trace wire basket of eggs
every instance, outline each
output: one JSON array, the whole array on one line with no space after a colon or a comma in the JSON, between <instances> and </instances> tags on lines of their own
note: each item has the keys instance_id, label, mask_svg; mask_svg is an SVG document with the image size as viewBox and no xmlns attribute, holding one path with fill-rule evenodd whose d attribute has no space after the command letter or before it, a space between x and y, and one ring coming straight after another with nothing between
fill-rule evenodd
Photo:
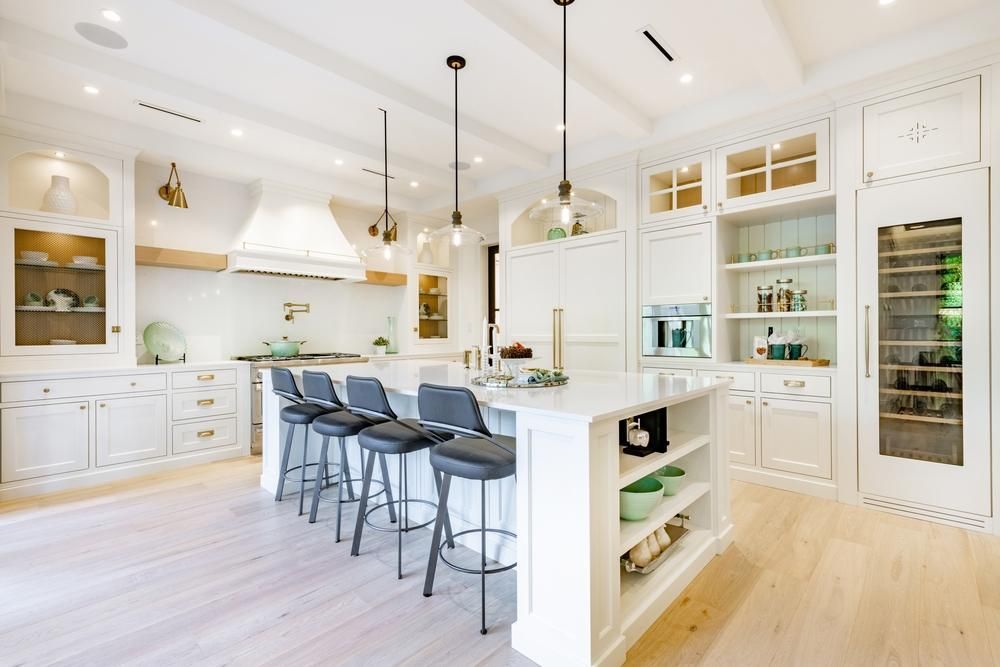
<instances>
[{"instance_id":1,"label":"wire basket of eggs","mask_svg":"<svg viewBox=\"0 0 1000 667\"><path fill-rule=\"evenodd\" d=\"M658 568L661 564L667 560L672 548L685 537L690 530L684 526L684 516L678 514L679 524L669 523L659 527L652 533L621 557L621 564L626 572L635 572L641 574L649 574Z\"/></svg>"}]
</instances>

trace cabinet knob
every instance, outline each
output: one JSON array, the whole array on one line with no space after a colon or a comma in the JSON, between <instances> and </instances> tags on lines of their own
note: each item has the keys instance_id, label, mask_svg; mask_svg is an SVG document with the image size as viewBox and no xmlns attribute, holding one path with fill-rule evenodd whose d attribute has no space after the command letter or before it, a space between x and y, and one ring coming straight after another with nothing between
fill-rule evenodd
<instances>
[{"instance_id":1,"label":"cabinet knob","mask_svg":"<svg viewBox=\"0 0 1000 667\"><path fill-rule=\"evenodd\" d=\"M704 211L706 211L708 210L708 206L707 204L703 204L702 207Z\"/></svg>"},{"instance_id":2,"label":"cabinet knob","mask_svg":"<svg viewBox=\"0 0 1000 667\"><path fill-rule=\"evenodd\" d=\"M42 389L43 393L50 393L50 388L46 387Z\"/></svg>"},{"instance_id":3,"label":"cabinet knob","mask_svg":"<svg viewBox=\"0 0 1000 667\"><path fill-rule=\"evenodd\" d=\"M130 381L130 386L133 387L137 386L137 382L133 381L131 383Z\"/></svg>"},{"instance_id":4,"label":"cabinet knob","mask_svg":"<svg viewBox=\"0 0 1000 667\"><path fill-rule=\"evenodd\" d=\"M717 205L717 209L721 210L723 206L722 202L718 202Z\"/></svg>"},{"instance_id":5,"label":"cabinet knob","mask_svg":"<svg viewBox=\"0 0 1000 667\"><path fill-rule=\"evenodd\" d=\"M104 408L106 407L106 404L102 402L102 403L99 404L99 407Z\"/></svg>"},{"instance_id":6,"label":"cabinet knob","mask_svg":"<svg viewBox=\"0 0 1000 667\"><path fill-rule=\"evenodd\" d=\"M873 178L874 174L874 172L873 171L870 171L866 172L866 177L869 179Z\"/></svg>"},{"instance_id":7,"label":"cabinet knob","mask_svg":"<svg viewBox=\"0 0 1000 667\"><path fill-rule=\"evenodd\" d=\"M87 409L87 405L85 404L83 404L79 406L80 411L81 410L85 410Z\"/></svg>"},{"instance_id":8,"label":"cabinet knob","mask_svg":"<svg viewBox=\"0 0 1000 667\"><path fill-rule=\"evenodd\" d=\"M762 406L767 406L770 404L766 401L762 401Z\"/></svg>"},{"instance_id":9,"label":"cabinet knob","mask_svg":"<svg viewBox=\"0 0 1000 667\"><path fill-rule=\"evenodd\" d=\"M121 333L121 326L119 325L113 325L111 328L112 333Z\"/></svg>"},{"instance_id":10,"label":"cabinet knob","mask_svg":"<svg viewBox=\"0 0 1000 667\"><path fill-rule=\"evenodd\" d=\"M703 299L703 301L709 301L709 296L704 296Z\"/></svg>"},{"instance_id":11,"label":"cabinet knob","mask_svg":"<svg viewBox=\"0 0 1000 667\"><path fill-rule=\"evenodd\" d=\"M745 403L749 406L750 405L752 405L752 400L747 399Z\"/></svg>"}]
</instances>

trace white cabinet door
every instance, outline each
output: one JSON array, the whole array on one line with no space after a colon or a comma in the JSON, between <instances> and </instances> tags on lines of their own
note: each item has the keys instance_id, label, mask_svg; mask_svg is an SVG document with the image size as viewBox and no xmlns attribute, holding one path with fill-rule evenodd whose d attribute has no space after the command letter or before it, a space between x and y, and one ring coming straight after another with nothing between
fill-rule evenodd
<instances>
[{"instance_id":1,"label":"white cabinet door","mask_svg":"<svg viewBox=\"0 0 1000 667\"><path fill-rule=\"evenodd\" d=\"M558 244L512 251L508 254L506 281L506 331L503 338L510 342L518 341L532 348L535 356L544 358L546 363L551 363L554 310L558 307L560 274Z\"/></svg>"},{"instance_id":2,"label":"white cabinet door","mask_svg":"<svg viewBox=\"0 0 1000 667\"><path fill-rule=\"evenodd\" d=\"M89 405L87 401L72 402L0 409L0 482L8 482L86 469L89 465L89 444L90 440Z\"/></svg>"},{"instance_id":3,"label":"white cabinet door","mask_svg":"<svg viewBox=\"0 0 1000 667\"><path fill-rule=\"evenodd\" d=\"M641 286L642 305L658 305L704 303L711 301L714 260L712 251L711 222L696 224L641 234Z\"/></svg>"},{"instance_id":4,"label":"white cabinet door","mask_svg":"<svg viewBox=\"0 0 1000 667\"><path fill-rule=\"evenodd\" d=\"M564 243L561 247L560 307L562 308L564 366L571 370L624 371L626 362L625 326L626 310L625 298L626 292L625 243L624 231L613 234L579 238Z\"/></svg>"},{"instance_id":5,"label":"white cabinet door","mask_svg":"<svg viewBox=\"0 0 1000 667\"><path fill-rule=\"evenodd\" d=\"M646 166L642 170L643 223L651 223L706 215L711 205L711 153L707 152Z\"/></svg>"},{"instance_id":6,"label":"white cabinet door","mask_svg":"<svg viewBox=\"0 0 1000 667\"><path fill-rule=\"evenodd\" d=\"M830 152L829 119L814 122L778 131L717 149L715 159L717 212L722 213L771 201L830 190Z\"/></svg>"},{"instance_id":7,"label":"white cabinet door","mask_svg":"<svg viewBox=\"0 0 1000 667\"><path fill-rule=\"evenodd\" d=\"M761 463L763 467L828 479L831 479L832 459L831 404L768 398L761 400Z\"/></svg>"},{"instance_id":8,"label":"white cabinet door","mask_svg":"<svg viewBox=\"0 0 1000 667\"><path fill-rule=\"evenodd\" d=\"M96 466L104 466L165 456L167 452L166 409L166 395L105 399L96 399Z\"/></svg>"},{"instance_id":9,"label":"white cabinet door","mask_svg":"<svg viewBox=\"0 0 1000 667\"><path fill-rule=\"evenodd\" d=\"M726 444L731 462L752 466L756 465L756 444L755 401L754 397L730 394L727 400L727 419Z\"/></svg>"},{"instance_id":10,"label":"white cabinet door","mask_svg":"<svg viewBox=\"0 0 1000 667\"><path fill-rule=\"evenodd\" d=\"M969 78L870 105L864 108L864 181L873 181L980 161L981 136L980 105L980 76Z\"/></svg>"}]
</instances>

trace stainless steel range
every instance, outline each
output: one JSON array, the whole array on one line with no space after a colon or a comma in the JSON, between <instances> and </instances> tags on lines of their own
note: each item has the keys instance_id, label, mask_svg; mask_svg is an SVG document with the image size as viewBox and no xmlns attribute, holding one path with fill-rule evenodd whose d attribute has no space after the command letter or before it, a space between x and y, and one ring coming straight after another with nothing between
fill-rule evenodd
<instances>
[{"instance_id":1,"label":"stainless steel range","mask_svg":"<svg viewBox=\"0 0 1000 667\"><path fill-rule=\"evenodd\" d=\"M238 356L233 359L251 362L251 432L252 436L251 447L251 454L260 454L262 446L262 381L264 370L273 366L295 366L363 362L367 362L368 358L359 354L349 353L309 353L286 357L276 357L269 355L258 355Z\"/></svg>"}]
</instances>

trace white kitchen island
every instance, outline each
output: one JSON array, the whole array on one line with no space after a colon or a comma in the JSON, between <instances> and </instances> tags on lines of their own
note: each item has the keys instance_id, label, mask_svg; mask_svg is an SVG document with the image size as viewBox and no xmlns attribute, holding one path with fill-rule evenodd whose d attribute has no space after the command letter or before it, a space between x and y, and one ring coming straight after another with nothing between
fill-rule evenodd
<instances>
[{"instance_id":1,"label":"white kitchen island","mask_svg":"<svg viewBox=\"0 0 1000 667\"><path fill-rule=\"evenodd\" d=\"M368 363L292 368L297 375L303 368L329 373L345 401L344 381L349 374L379 378L384 385L395 410L402 416L416 416L416 395L420 383L468 386L478 398L491 430L517 437L517 477L491 486L487 500L489 525L517 532L517 618L512 627L512 647L541 665L620 665L628 649L715 554L720 553L731 540L727 462L724 450L725 399L729 381L702 377L669 377L649 374L567 371L571 382L562 388L490 389L470 385L477 372L464 369L460 363L429 360L382 362L373 360ZM647 520L632 522L619 520L619 489L667 464L679 465L688 472L678 494L665 497ZM667 453L638 457L624 455L619 446L619 420L667 406L670 444ZM673 546L665 562L650 574L624 573L618 558L654 529L681 514L690 532ZM272 394L269 376L265 376L263 465L262 486L273 493L277 484L283 428L277 416L282 403ZM449 502L457 532L479 520L478 482L465 489L455 484ZM408 464L410 497L435 498L429 464L412 460ZM512 558L499 544L491 557ZM318 447L320 437L313 435L309 448ZM424 576L422 571L404 572L404 576ZM358 472L361 463L355 460L350 468ZM350 543L342 545L346 558Z\"/></svg>"}]
</instances>

